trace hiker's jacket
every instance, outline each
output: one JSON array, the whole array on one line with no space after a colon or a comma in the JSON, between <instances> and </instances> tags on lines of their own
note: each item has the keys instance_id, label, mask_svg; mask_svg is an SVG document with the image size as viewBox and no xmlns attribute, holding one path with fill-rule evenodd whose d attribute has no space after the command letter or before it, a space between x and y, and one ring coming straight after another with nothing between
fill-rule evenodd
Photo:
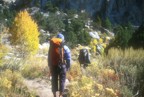
<instances>
[{"instance_id":1,"label":"hiker's jacket","mask_svg":"<svg viewBox=\"0 0 144 97\"><path fill-rule=\"evenodd\" d=\"M69 48L65 45L63 46L64 50L64 59L66 62L66 64L65 64L67 68L67 71L70 67L71 59L71 53ZM55 58L50 57L53 56L51 52L52 51L50 47L48 54L48 66L51 68L53 68L59 64L60 63L56 62L56 58L57 60L56 56Z\"/></svg>"}]
</instances>

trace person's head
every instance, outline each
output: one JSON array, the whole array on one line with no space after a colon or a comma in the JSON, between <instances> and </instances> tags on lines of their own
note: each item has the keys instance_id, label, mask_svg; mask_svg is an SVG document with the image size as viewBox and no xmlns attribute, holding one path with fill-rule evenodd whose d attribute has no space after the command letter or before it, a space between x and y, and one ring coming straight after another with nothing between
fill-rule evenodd
<instances>
[{"instance_id":1,"label":"person's head","mask_svg":"<svg viewBox=\"0 0 144 97\"><path fill-rule=\"evenodd\" d=\"M64 35L62 33L58 33L57 35L57 39L58 38L62 39L62 41L65 41Z\"/></svg>"}]
</instances>

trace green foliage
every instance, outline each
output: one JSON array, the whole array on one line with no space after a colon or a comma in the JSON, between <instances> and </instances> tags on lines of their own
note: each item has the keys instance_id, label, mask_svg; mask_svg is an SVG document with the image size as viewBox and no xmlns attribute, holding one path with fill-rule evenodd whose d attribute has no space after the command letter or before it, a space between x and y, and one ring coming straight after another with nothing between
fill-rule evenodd
<instances>
[{"instance_id":1,"label":"green foliage","mask_svg":"<svg viewBox=\"0 0 144 97\"><path fill-rule=\"evenodd\" d=\"M134 32L136 33L133 33L132 37L129 43L131 47L132 46L135 48L144 48L144 23Z\"/></svg>"},{"instance_id":2,"label":"green foliage","mask_svg":"<svg viewBox=\"0 0 144 97\"><path fill-rule=\"evenodd\" d=\"M49 72L45 70L47 69L46 66L47 68L47 63L46 59L42 58L37 58L32 56L29 58L30 59L26 61L24 65L23 65L21 69L21 73L23 77L31 79L38 78L42 77L43 75L47 76L46 71L47 73Z\"/></svg>"},{"instance_id":3,"label":"green foliage","mask_svg":"<svg viewBox=\"0 0 144 97\"><path fill-rule=\"evenodd\" d=\"M48 35L42 33L41 32L39 37L40 39L40 44L41 44L48 41L48 37L49 39Z\"/></svg>"},{"instance_id":4,"label":"green foliage","mask_svg":"<svg viewBox=\"0 0 144 97\"><path fill-rule=\"evenodd\" d=\"M36 96L28 92L28 88L23 84L23 79L20 73L15 71L12 71L8 69L2 72L0 72L0 89L1 87L0 96L3 97L7 97L5 96L10 97L29 97Z\"/></svg>"},{"instance_id":5,"label":"green foliage","mask_svg":"<svg viewBox=\"0 0 144 97\"><path fill-rule=\"evenodd\" d=\"M68 20L68 24L67 22L65 29L66 30L64 34L66 38L66 39L69 43L69 45L70 43L72 47L76 45L76 44L80 44L87 45L90 43L90 37L87 31L84 27L85 23L84 21L79 19L80 18L72 18L72 20Z\"/></svg>"},{"instance_id":6,"label":"green foliage","mask_svg":"<svg viewBox=\"0 0 144 97\"><path fill-rule=\"evenodd\" d=\"M108 17L103 21L102 25L103 27L108 29L111 30L112 30L112 25Z\"/></svg>"},{"instance_id":7,"label":"green foliage","mask_svg":"<svg viewBox=\"0 0 144 97\"><path fill-rule=\"evenodd\" d=\"M79 42L80 44L85 45L89 45L89 44L91 40L91 38L89 34L88 35L88 31L87 33L84 29L83 31L81 31L79 36L77 37L80 39Z\"/></svg>"},{"instance_id":8,"label":"green foliage","mask_svg":"<svg viewBox=\"0 0 144 97\"><path fill-rule=\"evenodd\" d=\"M110 63L111 67L117 72L120 77L120 81L122 88L122 93L124 93L126 95L136 94L137 91L139 91L139 93L138 97L144 97L142 96L143 94L143 76L142 76L144 72L144 65L143 67L144 62L144 58L143 53L144 55L144 50L142 49L135 50L131 48L123 50L119 49L114 49L114 48L110 50L109 51L107 58L109 58L106 60L110 60L110 62L106 62L105 64ZM118 53L113 53L116 52ZM125 86L126 84L126 88Z\"/></svg>"},{"instance_id":9,"label":"green foliage","mask_svg":"<svg viewBox=\"0 0 144 97\"><path fill-rule=\"evenodd\" d=\"M4 56L8 53L8 50L6 46L1 44L0 42L0 67L1 67L3 60Z\"/></svg>"},{"instance_id":10,"label":"green foliage","mask_svg":"<svg viewBox=\"0 0 144 97\"><path fill-rule=\"evenodd\" d=\"M34 14L33 17L35 21L36 21L39 26L39 28L43 29L47 29L47 18L43 16L40 12L38 12Z\"/></svg>"},{"instance_id":11,"label":"green foliage","mask_svg":"<svg viewBox=\"0 0 144 97\"><path fill-rule=\"evenodd\" d=\"M46 11L54 12L58 11L58 7L54 6L50 1L48 1L43 9Z\"/></svg>"},{"instance_id":12,"label":"green foliage","mask_svg":"<svg viewBox=\"0 0 144 97\"><path fill-rule=\"evenodd\" d=\"M136 90L138 91L139 89L140 93L138 94L142 97L144 96L144 93L143 95L144 91L144 83L143 85L144 81L144 75L143 77L144 71L144 67L143 63L144 65L144 60L142 63L138 65L138 69L137 78L137 85Z\"/></svg>"},{"instance_id":13,"label":"green foliage","mask_svg":"<svg viewBox=\"0 0 144 97\"><path fill-rule=\"evenodd\" d=\"M69 25L66 26L66 31L64 32L65 38L68 43L69 46L74 47L75 47L75 43L76 44L78 40L77 41L77 37L73 30L73 28Z\"/></svg>"},{"instance_id":14,"label":"green foliage","mask_svg":"<svg viewBox=\"0 0 144 97\"><path fill-rule=\"evenodd\" d=\"M6 25L7 26L11 26L12 25L12 21L13 21L16 14L16 11L15 10L11 10L11 9L4 6L2 7L0 7L0 22Z\"/></svg>"},{"instance_id":15,"label":"green foliage","mask_svg":"<svg viewBox=\"0 0 144 97\"><path fill-rule=\"evenodd\" d=\"M67 15L67 19L73 19L75 14L78 12L74 9L67 10L69 9L66 10Z\"/></svg>"},{"instance_id":16,"label":"green foliage","mask_svg":"<svg viewBox=\"0 0 144 97\"><path fill-rule=\"evenodd\" d=\"M112 41L107 48L107 49L113 47L119 47L123 49L127 48L128 46L129 40L131 39L133 31L133 29L131 25L132 24L127 24L129 25L119 26L121 25L117 26L114 30L115 35L116 33L115 38L116 39L112 40Z\"/></svg>"},{"instance_id":17,"label":"green foliage","mask_svg":"<svg viewBox=\"0 0 144 97\"><path fill-rule=\"evenodd\" d=\"M143 83L144 81L144 75L143 77L144 69L144 50L142 49L135 50L131 48L123 50L121 49L112 48L111 50L110 48L108 55L103 57L96 57L97 61L91 61L91 64L84 70L81 68L82 74L82 75L76 76L78 77L73 76L77 74L76 69L79 68L76 64L77 68L75 66L73 70L74 71L70 71L71 76L69 75L71 83L69 84L68 89L70 90L69 95L72 97L123 97L121 96L131 97L133 96L139 91L138 97L143 97L144 87Z\"/></svg>"},{"instance_id":18,"label":"green foliage","mask_svg":"<svg viewBox=\"0 0 144 97\"><path fill-rule=\"evenodd\" d=\"M64 29L65 25L63 22L63 16L61 15L56 15L55 13L51 13L47 14L49 15L49 17L45 17L39 12L37 13L33 16L35 20L35 22L36 20L39 26L40 24L40 28L46 30L47 30L51 33L56 33L62 29Z\"/></svg>"},{"instance_id":19,"label":"green foliage","mask_svg":"<svg viewBox=\"0 0 144 97\"><path fill-rule=\"evenodd\" d=\"M41 71L40 66L35 66L31 64L26 64L23 68L21 72L22 72L22 75L26 78L32 79L37 78L42 76L42 72Z\"/></svg>"},{"instance_id":20,"label":"green foliage","mask_svg":"<svg viewBox=\"0 0 144 97\"><path fill-rule=\"evenodd\" d=\"M55 33L59 32L62 28L63 30L65 26L62 20L63 17L60 16L55 14L51 13L49 17L48 17L46 21L47 25L47 29L45 29L50 31L50 33Z\"/></svg>"},{"instance_id":21,"label":"green foliage","mask_svg":"<svg viewBox=\"0 0 144 97\"><path fill-rule=\"evenodd\" d=\"M100 17L98 16L97 16L95 21L93 23L93 27L96 28L100 28L102 25L102 21Z\"/></svg>"}]
</instances>

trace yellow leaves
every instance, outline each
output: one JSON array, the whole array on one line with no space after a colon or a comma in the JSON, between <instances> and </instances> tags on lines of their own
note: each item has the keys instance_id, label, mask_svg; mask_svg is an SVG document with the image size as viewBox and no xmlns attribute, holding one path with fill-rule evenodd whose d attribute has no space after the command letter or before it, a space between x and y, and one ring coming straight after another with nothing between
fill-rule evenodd
<instances>
[{"instance_id":1,"label":"yellow leaves","mask_svg":"<svg viewBox=\"0 0 144 97\"><path fill-rule=\"evenodd\" d=\"M96 50L96 46L98 42L97 39L92 39L91 43L90 41L90 45L92 52L94 52L95 54Z\"/></svg>"},{"instance_id":2,"label":"yellow leaves","mask_svg":"<svg viewBox=\"0 0 144 97\"><path fill-rule=\"evenodd\" d=\"M106 46L106 43L104 43L102 44L103 48L106 48L107 44Z\"/></svg>"},{"instance_id":3,"label":"yellow leaves","mask_svg":"<svg viewBox=\"0 0 144 97\"><path fill-rule=\"evenodd\" d=\"M10 89L12 85L12 82L10 81L5 77L4 77L0 79L0 88Z\"/></svg>"},{"instance_id":4,"label":"yellow leaves","mask_svg":"<svg viewBox=\"0 0 144 97\"><path fill-rule=\"evenodd\" d=\"M111 88L107 88L105 89L107 93L113 97L116 97L117 95L113 89Z\"/></svg>"},{"instance_id":5,"label":"yellow leaves","mask_svg":"<svg viewBox=\"0 0 144 97\"><path fill-rule=\"evenodd\" d=\"M3 64L1 63L3 63L3 59L8 52L9 51L7 47L4 45L0 44L0 68Z\"/></svg>"},{"instance_id":6,"label":"yellow leaves","mask_svg":"<svg viewBox=\"0 0 144 97\"><path fill-rule=\"evenodd\" d=\"M103 43L103 39L101 37L99 40L100 45L101 44Z\"/></svg>"},{"instance_id":7,"label":"yellow leaves","mask_svg":"<svg viewBox=\"0 0 144 97\"><path fill-rule=\"evenodd\" d=\"M94 97L96 97L100 96L99 92L98 94L97 92Z\"/></svg>"},{"instance_id":8,"label":"yellow leaves","mask_svg":"<svg viewBox=\"0 0 144 97\"><path fill-rule=\"evenodd\" d=\"M103 90L103 85L101 84L96 83L96 87L101 91Z\"/></svg>"},{"instance_id":9,"label":"yellow leaves","mask_svg":"<svg viewBox=\"0 0 144 97\"><path fill-rule=\"evenodd\" d=\"M21 51L32 54L36 53L37 49L38 51L39 40L38 35L39 37L38 27L36 23L34 22L29 14L26 10L19 12L15 18L15 19L12 26L10 30L11 35L10 40L11 38L11 43L15 45L20 45Z\"/></svg>"},{"instance_id":10,"label":"yellow leaves","mask_svg":"<svg viewBox=\"0 0 144 97\"><path fill-rule=\"evenodd\" d=\"M93 42L94 46L95 45L98 43L96 39L94 39Z\"/></svg>"},{"instance_id":11,"label":"yellow leaves","mask_svg":"<svg viewBox=\"0 0 144 97\"><path fill-rule=\"evenodd\" d=\"M114 75L115 73L115 71L111 69L103 69L103 71L102 71L104 76L106 77L107 76L108 77L109 75L109 77Z\"/></svg>"}]
</instances>

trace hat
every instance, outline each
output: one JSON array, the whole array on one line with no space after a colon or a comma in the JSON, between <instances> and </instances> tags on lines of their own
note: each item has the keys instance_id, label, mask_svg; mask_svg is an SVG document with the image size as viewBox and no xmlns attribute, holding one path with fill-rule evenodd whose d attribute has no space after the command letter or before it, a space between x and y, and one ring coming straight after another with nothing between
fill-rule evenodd
<instances>
[{"instance_id":1,"label":"hat","mask_svg":"<svg viewBox=\"0 0 144 97\"><path fill-rule=\"evenodd\" d=\"M57 35L57 38L61 38L64 42L64 35L60 33Z\"/></svg>"}]
</instances>

